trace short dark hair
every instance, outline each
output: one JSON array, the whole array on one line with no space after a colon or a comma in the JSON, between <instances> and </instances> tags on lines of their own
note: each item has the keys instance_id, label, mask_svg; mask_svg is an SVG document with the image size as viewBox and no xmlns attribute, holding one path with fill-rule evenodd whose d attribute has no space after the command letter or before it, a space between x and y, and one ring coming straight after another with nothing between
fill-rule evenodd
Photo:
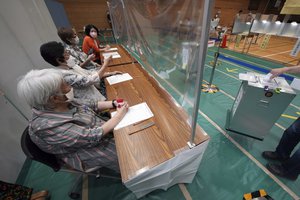
<instances>
[{"instance_id":1,"label":"short dark hair","mask_svg":"<svg viewBox=\"0 0 300 200\"><path fill-rule=\"evenodd\" d=\"M74 30L71 28L70 28L63 27L59 28L57 32L58 34L58 35L62 41L69 45L71 45L70 41L69 40L73 38L74 34Z\"/></svg>"},{"instance_id":2,"label":"short dark hair","mask_svg":"<svg viewBox=\"0 0 300 200\"><path fill-rule=\"evenodd\" d=\"M60 42L53 41L46 43L42 45L41 45L40 49L40 53L44 60L54 66L59 66L59 64L57 61L57 59L64 59L64 51L65 49L62 43Z\"/></svg>"},{"instance_id":3,"label":"short dark hair","mask_svg":"<svg viewBox=\"0 0 300 200\"><path fill-rule=\"evenodd\" d=\"M91 37L90 34L90 30L93 28L96 30L98 35L99 35L99 31L97 27L91 24L89 24L85 26L85 33L86 35Z\"/></svg>"}]
</instances>

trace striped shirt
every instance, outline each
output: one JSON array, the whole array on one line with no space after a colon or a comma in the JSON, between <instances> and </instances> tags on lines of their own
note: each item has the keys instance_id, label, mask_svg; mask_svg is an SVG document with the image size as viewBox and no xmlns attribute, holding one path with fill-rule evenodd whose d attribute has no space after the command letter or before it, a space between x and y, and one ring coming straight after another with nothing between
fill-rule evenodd
<instances>
[{"instance_id":1,"label":"striped shirt","mask_svg":"<svg viewBox=\"0 0 300 200\"><path fill-rule=\"evenodd\" d=\"M101 126L106 122L96 115L94 111L97 111L96 102L90 102L89 106L85 105L75 106L70 104L71 109L67 112L58 112L46 110L41 110L33 109L33 117L29 125L29 133L33 142L45 152L53 154L71 167L83 171L98 166L106 167L119 172L119 167L116 152L115 143L112 137L103 136L103 130Z\"/></svg>"}]
</instances>

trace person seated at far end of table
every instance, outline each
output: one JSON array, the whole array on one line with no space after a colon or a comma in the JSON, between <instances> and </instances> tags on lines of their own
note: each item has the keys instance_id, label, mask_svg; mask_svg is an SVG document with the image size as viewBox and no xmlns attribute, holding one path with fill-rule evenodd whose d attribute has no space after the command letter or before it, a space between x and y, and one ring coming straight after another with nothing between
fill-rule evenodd
<instances>
[{"instance_id":1,"label":"person seated at far end of table","mask_svg":"<svg viewBox=\"0 0 300 200\"><path fill-rule=\"evenodd\" d=\"M68 52L74 59L74 61L73 65L78 65L83 68L97 70L103 66L100 65L92 61L95 56L92 54L88 56L82 51L78 45L79 38L78 37L75 30L71 28L66 28L62 27L58 29L58 34L61 39L65 44L65 48ZM105 77L121 73L122 72L116 71L112 72L105 72L101 77ZM111 61L112 57L112 56L107 57L109 58L104 59L104 65L106 68L109 63L108 61ZM105 61L106 59L107 61L106 63Z\"/></svg>"},{"instance_id":2,"label":"person seated at far end of table","mask_svg":"<svg viewBox=\"0 0 300 200\"><path fill-rule=\"evenodd\" d=\"M76 58L75 63L81 67L87 69L91 69L100 68L101 66L100 64L93 62L93 59L95 59L95 55L93 54L88 55L82 51L80 47L78 46L79 42L79 37L78 37L76 32L75 29L67 27L59 27L57 33L58 35L63 42L66 50L70 52L68 53L75 58Z\"/></svg>"},{"instance_id":3,"label":"person seated at far end of table","mask_svg":"<svg viewBox=\"0 0 300 200\"><path fill-rule=\"evenodd\" d=\"M106 167L119 172L119 168L114 138L110 136L113 129L122 119L128 111L128 103L124 102L119 108L115 101L98 101L90 100L84 104L79 104L73 101L72 87L64 81L62 70L54 69L43 69L41 70L31 70L18 82L17 89L19 97L25 101L32 109L33 114L29 124L29 134L32 141L42 150L48 153L53 154L60 160L75 169L83 171L96 167ZM107 121L96 115L96 111L115 108L117 112L112 118Z\"/></svg>"},{"instance_id":4,"label":"person seated at far end of table","mask_svg":"<svg viewBox=\"0 0 300 200\"><path fill-rule=\"evenodd\" d=\"M110 49L110 46L108 45L105 46L105 48L100 48L100 42L98 38L99 32L98 28L95 26L91 24L85 26L85 32L86 36L85 36L83 41L82 48L83 52L89 55L89 54L93 53L95 56L94 60L92 61L99 63L97 64L102 64L100 52L106 51Z\"/></svg>"}]
</instances>

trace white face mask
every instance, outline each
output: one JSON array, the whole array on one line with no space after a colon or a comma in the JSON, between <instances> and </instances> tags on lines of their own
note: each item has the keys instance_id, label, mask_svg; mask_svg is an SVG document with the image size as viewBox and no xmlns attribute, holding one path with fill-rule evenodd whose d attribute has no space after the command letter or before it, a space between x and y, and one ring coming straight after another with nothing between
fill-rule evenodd
<instances>
[{"instance_id":1,"label":"white face mask","mask_svg":"<svg viewBox=\"0 0 300 200\"><path fill-rule=\"evenodd\" d=\"M74 92L72 87L69 92L64 95L67 97L67 101L65 102L69 102L73 100L74 98Z\"/></svg>"},{"instance_id":2,"label":"white face mask","mask_svg":"<svg viewBox=\"0 0 300 200\"><path fill-rule=\"evenodd\" d=\"M74 42L76 45L79 44L79 37L77 36L74 38Z\"/></svg>"},{"instance_id":3,"label":"white face mask","mask_svg":"<svg viewBox=\"0 0 300 200\"><path fill-rule=\"evenodd\" d=\"M95 32L90 32L90 36L94 38L97 38L97 33Z\"/></svg>"},{"instance_id":4,"label":"white face mask","mask_svg":"<svg viewBox=\"0 0 300 200\"><path fill-rule=\"evenodd\" d=\"M68 66L70 67L74 67L76 64L76 58L74 58L74 57L70 55L68 60L66 61Z\"/></svg>"}]
</instances>

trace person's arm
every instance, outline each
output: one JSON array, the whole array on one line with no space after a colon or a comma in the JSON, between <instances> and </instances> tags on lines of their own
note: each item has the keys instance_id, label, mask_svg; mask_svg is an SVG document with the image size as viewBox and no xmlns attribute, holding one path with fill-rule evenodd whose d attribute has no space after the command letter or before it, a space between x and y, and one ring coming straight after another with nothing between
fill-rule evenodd
<instances>
[{"instance_id":1,"label":"person's arm","mask_svg":"<svg viewBox=\"0 0 300 200\"><path fill-rule=\"evenodd\" d=\"M85 61L80 64L80 67L85 68L86 65L91 64L89 63L93 61L92 60L96 57L94 56L96 55L93 54L89 55Z\"/></svg>"},{"instance_id":2,"label":"person's arm","mask_svg":"<svg viewBox=\"0 0 300 200\"><path fill-rule=\"evenodd\" d=\"M97 72L100 78L102 78L104 74L104 72L109 63L112 59L112 56L107 57L109 58L104 59L103 65L101 67Z\"/></svg>"},{"instance_id":3,"label":"person's arm","mask_svg":"<svg viewBox=\"0 0 300 200\"><path fill-rule=\"evenodd\" d=\"M111 72L106 72L102 75L102 79L103 78L111 76L118 74L123 74L123 72L119 71L115 71Z\"/></svg>"},{"instance_id":4,"label":"person's arm","mask_svg":"<svg viewBox=\"0 0 300 200\"><path fill-rule=\"evenodd\" d=\"M97 110L100 111L108 109L115 108L117 106L115 102L113 101L99 101L97 104Z\"/></svg>"},{"instance_id":5,"label":"person's arm","mask_svg":"<svg viewBox=\"0 0 300 200\"><path fill-rule=\"evenodd\" d=\"M273 75L269 78L271 79L280 75L284 73L300 73L300 65L296 65L298 66L286 67L273 69L269 72Z\"/></svg>"},{"instance_id":6,"label":"person's arm","mask_svg":"<svg viewBox=\"0 0 300 200\"><path fill-rule=\"evenodd\" d=\"M104 48L100 48L100 51L103 52L104 52L110 49L110 45L106 45Z\"/></svg>"},{"instance_id":7,"label":"person's arm","mask_svg":"<svg viewBox=\"0 0 300 200\"><path fill-rule=\"evenodd\" d=\"M104 134L111 132L116 125L121 121L127 112L128 111L128 107L129 107L127 102L123 102L125 103L120 107L117 107L117 112L112 118L102 125L102 127ZM110 100L109 103L112 103Z\"/></svg>"},{"instance_id":8,"label":"person's arm","mask_svg":"<svg viewBox=\"0 0 300 200\"><path fill-rule=\"evenodd\" d=\"M77 72L71 73L66 72L64 75L64 80L70 85L75 88L80 88L85 87L91 85L95 85L93 84L98 83L100 82L100 78L97 73L91 75L87 75L85 76L75 73Z\"/></svg>"}]
</instances>

